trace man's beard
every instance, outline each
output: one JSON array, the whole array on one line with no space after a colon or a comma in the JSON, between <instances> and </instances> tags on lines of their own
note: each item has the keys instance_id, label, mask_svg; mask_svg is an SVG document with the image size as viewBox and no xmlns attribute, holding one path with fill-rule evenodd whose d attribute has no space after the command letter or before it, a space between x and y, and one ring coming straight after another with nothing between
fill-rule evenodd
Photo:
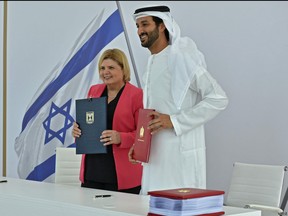
<instances>
[{"instance_id":1,"label":"man's beard","mask_svg":"<svg viewBox=\"0 0 288 216\"><path fill-rule=\"evenodd\" d=\"M149 33L145 33L147 36L148 40L145 42L141 43L142 46L148 48L152 46L155 41L159 38L159 32L156 27L154 31L153 29L153 31Z\"/></svg>"}]
</instances>

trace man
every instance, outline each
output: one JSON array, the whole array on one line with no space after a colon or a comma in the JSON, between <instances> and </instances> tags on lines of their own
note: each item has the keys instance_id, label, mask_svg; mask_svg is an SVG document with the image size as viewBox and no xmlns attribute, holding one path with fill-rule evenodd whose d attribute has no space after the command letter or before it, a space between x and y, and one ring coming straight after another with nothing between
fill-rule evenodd
<instances>
[{"instance_id":1,"label":"man","mask_svg":"<svg viewBox=\"0 0 288 216\"><path fill-rule=\"evenodd\" d=\"M225 109L228 103L228 100L225 93L212 76L208 73L203 55L197 48L193 40L187 37L180 37L180 29L170 13L170 9L166 6L157 6L137 9L134 14L134 17L142 46L148 48L151 53L148 62L147 69L144 75L144 108L154 108L156 111L150 113L155 117L150 123L150 128L152 135L149 163L143 163L142 188L141 194L147 194L148 191L184 187L191 187L206 188L206 160L204 128L204 124L213 118L221 111ZM133 147L129 153L129 158L131 162L136 162L133 158Z\"/></svg>"}]
</instances>

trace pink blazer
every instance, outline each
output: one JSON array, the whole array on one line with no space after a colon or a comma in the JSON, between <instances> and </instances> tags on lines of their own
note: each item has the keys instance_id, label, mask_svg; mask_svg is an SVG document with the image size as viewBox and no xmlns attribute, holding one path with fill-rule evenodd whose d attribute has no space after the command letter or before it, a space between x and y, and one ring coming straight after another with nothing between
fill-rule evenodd
<instances>
[{"instance_id":1,"label":"pink blazer","mask_svg":"<svg viewBox=\"0 0 288 216\"><path fill-rule=\"evenodd\" d=\"M142 171L142 164L133 164L129 162L128 157L128 153L130 148L134 143L136 128L137 127L138 113L140 108L143 108L143 90L127 82L120 97L114 114L113 123L112 129L120 132L121 139L121 143L118 145L112 145L114 159L115 161L116 170L118 182L118 188L119 190L131 188L141 185ZM90 89L88 93L88 97L100 97L104 90L106 86L105 84L98 84L90 87ZM85 155L83 155L81 164L80 173L80 181L84 183Z\"/></svg>"}]
</instances>

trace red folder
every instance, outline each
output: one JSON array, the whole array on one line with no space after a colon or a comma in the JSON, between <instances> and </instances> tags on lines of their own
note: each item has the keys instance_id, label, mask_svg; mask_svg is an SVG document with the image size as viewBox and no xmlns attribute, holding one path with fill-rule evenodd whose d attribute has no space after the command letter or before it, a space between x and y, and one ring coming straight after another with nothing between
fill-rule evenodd
<instances>
[{"instance_id":1,"label":"red folder","mask_svg":"<svg viewBox=\"0 0 288 216\"><path fill-rule=\"evenodd\" d=\"M214 190L195 188L180 188L176 189L171 189L165 190L151 191L147 194L156 197L163 197L173 199L187 199L204 197L209 196L223 195L225 192L221 190Z\"/></svg>"},{"instance_id":2,"label":"red folder","mask_svg":"<svg viewBox=\"0 0 288 216\"><path fill-rule=\"evenodd\" d=\"M147 129L148 125L148 124L152 119L153 118L147 115L151 112L155 110L153 109L140 109L139 111L137 127L135 139L134 149L133 158L136 160L147 163L149 160L150 151L151 143L151 134L149 129Z\"/></svg>"}]
</instances>

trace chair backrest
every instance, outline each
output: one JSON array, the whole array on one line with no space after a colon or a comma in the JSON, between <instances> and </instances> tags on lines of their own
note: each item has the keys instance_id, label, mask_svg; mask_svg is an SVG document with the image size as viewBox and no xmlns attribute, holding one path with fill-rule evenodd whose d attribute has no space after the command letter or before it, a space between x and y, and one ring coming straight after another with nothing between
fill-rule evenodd
<instances>
[{"instance_id":1,"label":"chair backrest","mask_svg":"<svg viewBox=\"0 0 288 216\"><path fill-rule=\"evenodd\" d=\"M55 176L55 183L63 184L80 186L80 182L79 177L81 160L81 156L80 154L76 154L76 150L75 148L71 148L57 147L56 150L56 155Z\"/></svg>"},{"instance_id":2,"label":"chair backrest","mask_svg":"<svg viewBox=\"0 0 288 216\"><path fill-rule=\"evenodd\" d=\"M248 204L254 204L272 206L276 207L280 207L280 202L283 183L286 166L252 164L238 163L237 161L234 165L230 187L228 191L225 203L226 205L238 207L243 207Z\"/></svg>"},{"instance_id":3,"label":"chair backrest","mask_svg":"<svg viewBox=\"0 0 288 216\"><path fill-rule=\"evenodd\" d=\"M287 203L288 197L288 187L287 187L284 194L280 208L284 211L285 211ZM287 213L287 212L288 211L284 212ZM288 170L288 167L287 168Z\"/></svg>"}]
</instances>

